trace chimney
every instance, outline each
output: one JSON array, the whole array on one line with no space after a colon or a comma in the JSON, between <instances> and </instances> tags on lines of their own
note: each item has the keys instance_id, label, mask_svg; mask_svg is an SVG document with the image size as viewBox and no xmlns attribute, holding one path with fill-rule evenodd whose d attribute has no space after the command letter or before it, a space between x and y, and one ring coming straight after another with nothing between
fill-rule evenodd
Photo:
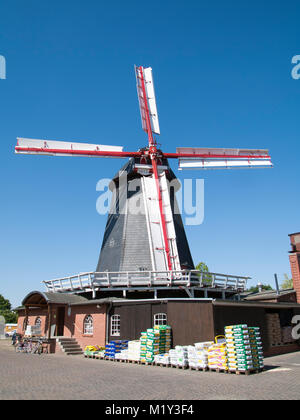
<instances>
[{"instance_id":1,"label":"chimney","mask_svg":"<svg viewBox=\"0 0 300 420\"><path fill-rule=\"evenodd\" d=\"M259 282L257 285L258 287L258 292L261 293L262 293L262 283Z\"/></svg>"},{"instance_id":2,"label":"chimney","mask_svg":"<svg viewBox=\"0 0 300 420\"><path fill-rule=\"evenodd\" d=\"M300 303L300 232L292 234L289 235L292 251L291 249L289 257L290 263L294 290L296 291L297 303Z\"/></svg>"}]
</instances>

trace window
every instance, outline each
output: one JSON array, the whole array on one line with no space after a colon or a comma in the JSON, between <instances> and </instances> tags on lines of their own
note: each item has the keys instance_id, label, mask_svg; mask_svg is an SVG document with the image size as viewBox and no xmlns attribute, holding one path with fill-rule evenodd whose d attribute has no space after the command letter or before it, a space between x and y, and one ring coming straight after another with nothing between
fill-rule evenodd
<instances>
[{"instance_id":1,"label":"window","mask_svg":"<svg viewBox=\"0 0 300 420\"><path fill-rule=\"evenodd\" d=\"M91 315L87 315L84 320L83 333L86 335L93 335L93 317Z\"/></svg>"},{"instance_id":2,"label":"window","mask_svg":"<svg viewBox=\"0 0 300 420\"><path fill-rule=\"evenodd\" d=\"M38 316L35 320L35 326L39 327L40 329L41 325L41 318L39 317Z\"/></svg>"},{"instance_id":3,"label":"window","mask_svg":"<svg viewBox=\"0 0 300 420\"><path fill-rule=\"evenodd\" d=\"M111 318L111 336L120 336L120 315L113 315Z\"/></svg>"},{"instance_id":4,"label":"window","mask_svg":"<svg viewBox=\"0 0 300 420\"><path fill-rule=\"evenodd\" d=\"M167 325L167 314L163 313L159 313L154 315L154 326L161 325Z\"/></svg>"}]
</instances>

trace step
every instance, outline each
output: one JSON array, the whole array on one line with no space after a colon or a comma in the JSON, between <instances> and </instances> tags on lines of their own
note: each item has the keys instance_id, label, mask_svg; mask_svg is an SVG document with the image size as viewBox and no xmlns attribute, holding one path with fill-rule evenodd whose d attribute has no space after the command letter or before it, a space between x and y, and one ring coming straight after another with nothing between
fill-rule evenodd
<instances>
[{"instance_id":1,"label":"step","mask_svg":"<svg viewBox=\"0 0 300 420\"><path fill-rule=\"evenodd\" d=\"M65 352L66 355L82 355L83 353L83 351L71 351L73 352L68 351L70 352Z\"/></svg>"},{"instance_id":2,"label":"step","mask_svg":"<svg viewBox=\"0 0 300 420\"><path fill-rule=\"evenodd\" d=\"M76 340L75 338L67 337L58 337L57 340L63 352L67 355L78 355L83 354L83 352L80 346Z\"/></svg>"},{"instance_id":3,"label":"step","mask_svg":"<svg viewBox=\"0 0 300 420\"><path fill-rule=\"evenodd\" d=\"M75 345L73 346L64 346L62 347L63 351L67 352L70 351L82 351L81 347L79 345Z\"/></svg>"},{"instance_id":4,"label":"step","mask_svg":"<svg viewBox=\"0 0 300 420\"><path fill-rule=\"evenodd\" d=\"M76 342L76 339L74 338L63 337L61 338L57 338L57 341L62 343L63 342Z\"/></svg>"}]
</instances>

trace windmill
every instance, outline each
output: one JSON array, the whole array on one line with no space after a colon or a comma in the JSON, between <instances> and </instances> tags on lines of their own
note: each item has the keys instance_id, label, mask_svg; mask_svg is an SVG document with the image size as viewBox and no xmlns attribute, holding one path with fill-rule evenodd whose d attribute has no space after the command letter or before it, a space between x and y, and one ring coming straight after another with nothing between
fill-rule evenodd
<instances>
[{"instance_id":1,"label":"windmill","mask_svg":"<svg viewBox=\"0 0 300 420\"><path fill-rule=\"evenodd\" d=\"M117 187L113 189L112 208L118 211L111 211L108 218L96 273L110 272L149 271L175 273L185 269L193 269L194 267L180 214L177 210L177 204L174 191L170 192L168 181L177 179L168 164L168 159L179 159L179 169L265 168L272 167L271 159L268 150L178 147L175 153L166 153L159 149L154 136L160 134L160 130L153 81L152 68L135 67L137 90L143 130L148 134L148 145L135 152L124 151L123 147L19 138L14 152L21 154L29 154L63 156L81 156L115 158L130 158L119 173L113 180L113 184ZM130 215L131 198L138 194L144 211L139 215ZM138 190L130 193L130 182L138 180ZM126 174L127 180L122 187L120 174Z\"/></svg>"}]
</instances>

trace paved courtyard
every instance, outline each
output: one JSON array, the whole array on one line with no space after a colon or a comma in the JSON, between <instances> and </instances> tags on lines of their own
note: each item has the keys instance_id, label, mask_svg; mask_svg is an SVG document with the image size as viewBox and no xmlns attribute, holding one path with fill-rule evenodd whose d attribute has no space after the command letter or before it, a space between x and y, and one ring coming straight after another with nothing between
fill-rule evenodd
<instances>
[{"instance_id":1,"label":"paved courtyard","mask_svg":"<svg viewBox=\"0 0 300 420\"><path fill-rule=\"evenodd\" d=\"M46 355L36 355L15 353L9 340L0 341L0 400L17 400L50 399L61 400L72 399L129 400L133 399L142 400L181 400L226 399L230 400L243 399L300 399L300 352L264 359L268 369L262 373L247 376L173 369L88 359L80 356Z\"/></svg>"}]
</instances>

